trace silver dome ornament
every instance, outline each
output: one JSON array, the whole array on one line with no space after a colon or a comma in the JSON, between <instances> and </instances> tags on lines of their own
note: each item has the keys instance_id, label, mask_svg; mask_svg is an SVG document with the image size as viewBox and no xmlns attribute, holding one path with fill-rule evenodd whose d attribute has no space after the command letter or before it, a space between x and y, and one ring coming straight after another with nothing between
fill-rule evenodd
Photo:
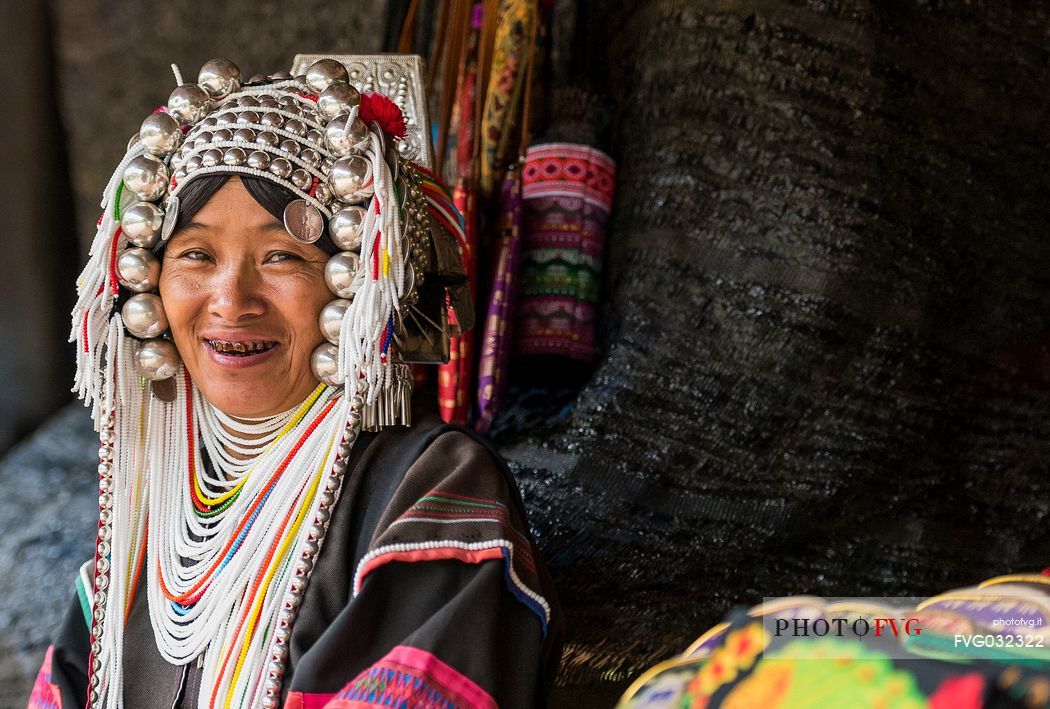
<instances>
[{"instance_id":1,"label":"silver dome ornament","mask_svg":"<svg viewBox=\"0 0 1050 709\"><path fill-rule=\"evenodd\" d=\"M278 98L278 105L285 108L298 105L297 99L292 96L286 96L288 95Z\"/></svg>"},{"instance_id":2,"label":"silver dome ornament","mask_svg":"<svg viewBox=\"0 0 1050 709\"><path fill-rule=\"evenodd\" d=\"M350 301L346 299L337 299L327 304L322 310L319 316L319 326L322 333L328 341L334 344L338 344L340 337L343 321L346 311L350 304Z\"/></svg>"},{"instance_id":3,"label":"silver dome ornament","mask_svg":"<svg viewBox=\"0 0 1050 709\"><path fill-rule=\"evenodd\" d=\"M282 178L288 178L293 170L292 164L286 158L277 158L272 161L268 169L270 173Z\"/></svg>"},{"instance_id":4,"label":"silver dome ornament","mask_svg":"<svg viewBox=\"0 0 1050 709\"><path fill-rule=\"evenodd\" d=\"M140 202L132 205L124 210L121 219L121 231L133 245L145 248L151 248L156 245L165 214L155 204L148 202Z\"/></svg>"},{"instance_id":5,"label":"silver dome ornament","mask_svg":"<svg viewBox=\"0 0 1050 709\"><path fill-rule=\"evenodd\" d=\"M270 110L279 108L278 102L272 96L264 95L259 98L259 107L265 109L270 109Z\"/></svg>"},{"instance_id":6,"label":"silver dome ornament","mask_svg":"<svg viewBox=\"0 0 1050 709\"><path fill-rule=\"evenodd\" d=\"M142 201L154 201L163 195L166 191L169 178L168 169L164 162L152 155L144 154L131 159L123 174L124 185L129 189Z\"/></svg>"},{"instance_id":7,"label":"silver dome ornament","mask_svg":"<svg viewBox=\"0 0 1050 709\"><path fill-rule=\"evenodd\" d=\"M249 95L239 97L238 102L238 106L246 108L254 108L259 106L259 101L254 97Z\"/></svg>"},{"instance_id":8,"label":"silver dome ornament","mask_svg":"<svg viewBox=\"0 0 1050 709\"><path fill-rule=\"evenodd\" d=\"M270 111L262 115L260 122L261 124L276 128L281 128L284 124L284 117L274 111Z\"/></svg>"},{"instance_id":9,"label":"silver dome ornament","mask_svg":"<svg viewBox=\"0 0 1050 709\"><path fill-rule=\"evenodd\" d=\"M202 157L199 155L194 155L193 157L189 158L186 162L184 166L188 174L198 169L202 166Z\"/></svg>"},{"instance_id":10,"label":"silver dome ornament","mask_svg":"<svg viewBox=\"0 0 1050 709\"><path fill-rule=\"evenodd\" d=\"M326 342L317 347L313 352L310 359L312 371L318 380L330 386L340 386L343 382L343 378L338 377L338 347L331 343Z\"/></svg>"},{"instance_id":11,"label":"silver dome ornament","mask_svg":"<svg viewBox=\"0 0 1050 709\"><path fill-rule=\"evenodd\" d=\"M250 76L246 84L258 84L267 81L267 76L263 74L258 73Z\"/></svg>"},{"instance_id":12,"label":"silver dome ornament","mask_svg":"<svg viewBox=\"0 0 1050 709\"><path fill-rule=\"evenodd\" d=\"M245 110L240 113L237 118L237 122L244 123L258 123L260 119L258 112L251 110Z\"/></svg>"},{"instance_id":13,"label":"silver dome ornament","mask_svg":"<svg viewBox=\"0 0 1050 709\"><path fill-rule=\"evenodd\" d=\"M196 135L193 141L193 146L198 147L202 146L210 142L213 136L212 132L208 131L203 131Z\"/></svg>"},{"instance_id":14,"label":"silver dome ornament","mask_svg":"<svg viewBox=\"0 0 1050 709\"><path fill-rule=\"evenodd\" d=\"M327 205L332 199L331 190L325 182L319 182L314 191L314 197L323 204Z\"/></svg>"},{"instance_id":15,"label":"silver dome ornament","mask_svg":"<svg viewBox=\"0 0 1050 709\"><path fill-rule=\"evenodd\" d=\"M168 113L182 124L194 124L205 118L211 107L211 102L207 91L197 84L184 84L173 90L169 97L167 104Z\"/></svg>"},{"instance_id":16,"label":"silver dome ornament","mask_svg":"<svg viewBox=\"0 0 1050 709\"><path fill-rule=\"evenodd\" d=\"M332 216L329 223L329 228L332 240L338 247L346 251L354 251L360 248L363 235L363 227L366 211L362 206L350 206L342 208Z\"/></svg>"},{"instance_id":17,"label":"silver dome ornament","mask_svg":"<svg viewBox=\"0 0 1050 709\"><path fill-rule=\"evenodd\" d=\"M222 162L223 154L223 150L216 148L205 151L201 156L202 161L201 163L203 167L212 167L218 165Z\"/></svg>"},{"instance_id":18,"label":"silver dome ornament","mask_svg":"<svg viewBox=\"0 0 1050 709\"><path fill-rule=\"evenodd\" d=\"M271 159L268 153L256 150L252 152L247 159L248 166L254 169L261 170L267 170L270 164Z\"/></svg>"},{"instance_id":19,"label":"silver dome ornament","mask_svg":"<svg viewBox=\"0 0 1050 709\"><path fill-rule=\"evenodd\" d=\"M341 114L347 113L355 106L360 105L360 94L358 90L347 82L337 82L329 85L319 96L317 102L317 108L325 120L329 121Z\"/></svg>"},{"instance_id":20,"label":"silver dome ornament","mask_svg":"<svg viewBox=\"0 0 1050 709\"><path fill-rule=\"evenodd\" d=\"M365 158L357 155L337 159L331 169L328 182L333 194L340 199L350 203L363 201L372 195L374 188L371 163Z\"/></svg>"},{"instance_id":21,"label":"silver dome ornament","mask_svg":"<svg viewBox=\"0 0 1050 709\"><path fill-rule=\"evenodd\" d=\"M363 151L369 146L370 136L367 126L358 118L354 118L351 122L349 114L337 116L325 126L325 141L331 151L341 157L357 154Z\"/></svg>"},{"instance_id":22,"label":"silver dome ornament","mask_svg":"<svg viewBox=\"0 0 1050 709\"><path fill-rule=\"evenodd\" d=\"M217 124L223 125L237 122L237 115L232 112L225 112L216 116Z\"/></svg>"},{"instance_id":23,"label":"silver dome ornament","mask_svg":"<svg viewBox=\"0 0 1050 709\"><path fill-rule=\"evenodd\" d=\"M293 170L289 178L293 185L294 185L301 190L308 191L309 187L312 185L313 179L312 175L305 169L300 168Z\"/></svg>"},{"instance_id":24,"label":"silver dome ornament","mask_svg":"<svg viewBox=\"0 0 1050 709\"><path fill-rule=\"evenodd\" d=\"M253 129L247 128L242 128L235 131L233 135L234 140L246 142L254 142L256 137L256 133Z\"/></svg>"},{"instance_id":25,"label":"silver dome ornament","mask_svg":"<svg viewBox=\"0 0 1050 709\"><path fill-rule=\"evenodd\" d=\"M276 81L282 81L291 79L292 77L290 73L286 71L279 71L274 73L269 76L270 79Z\"/></svg>"},{"instance_id":26,"label":"silver dome ornament","mask_svg":"<svg viewBox=\"0 0 1050 709\"><path fill-rule=\"evenodd\" d=\"M198 84L206 90L213 99L220 99L240 89L242 78L239 67L231 61L223 59L214 59L205 63L201 69L198 78Z\"/></svg>"},{"instance_id":27,"label":"silver dome ornament","mask_svg":"<svg viewBox=\"0 0 1050 709\"><path fill-rule=\"evenodd\" d=\"M230 166L240 166L245 164L247 156L244 150L239 147L231 147L226 150L223 155L223 164Z\"/></svg>"},{"instance_id":28,"label":"silver dome ornament","mask_svg":"<svg viewBox=\"0 0 1050 709\"><path fill-rule=\"evenodd\" d=\"M301 148L298 142L290 139L286 139L281 142L279 146L280 150L286 153L289 153L294 156L299 156Z\"/></svg>"},{"instance_id":29,"label":"silver dome ornament","mask_svg":"<svg viewBox=\"0 0 1050 709\"><path fill-rule=\"evenodd\" d=\"M284 130L297 136L303 136L307 131L306 125L300 120L296 118L291 118L285 122L284 127L283 125Z\"/></svg>"},{"instance_id":30,"label":"silver dome ornament","mask_svg":"<svg viewBox=\"0 0 1050 709\"><path fill-rule=\"evenodd\" d=\"M316 129L311 129L307 131L305 138L309 142L315 144L319 144L323 143L324 139L324 134L320 131Z\"/></svg>"},{"instance_id":31,"label":"silver dome ornament","mask_svg":"<svg viewBox=\"0 0 1050 709\"><path fill-rule=\"evenodd\" d=\"M258 133L256 138L256 142L271 147L275 147L280 143L280 139L274 132L267 130L265 130Z\"/></svg>"},{"instance_id":32,"label":"silver dome ornament","mask_svg":"<svg viewBox=\"0 0 1050 709\"><path fill-rule=\"evenodd\" d=\"M137 356L138 367L143 376L152 381L158 381L171 378L176 375L181 364L181 358L174 343L168 340L160 338L146 340L140 347Z\"/></svg>"},{"instance_id":33,"label":"silver dome ornament","mask_svg":"<svg viewBox=\"0 0 1050 709\"><path fill-rule=\"evenodd\" d=\"M157 337L168 329L168 321L160 297L153 293L140 293L127 300L122 309L122 319L127 330L136 337L145 339Z\"/></svg>"},{"instance_id":34,"label":"silver dome ornament","mask_svg":"<svg viewBox=\"0 0 1050 709\"><path fill-rule=\"evenodd\" d=\"M337 60L326 58L317 61L306 70L306 83L319 94L323 92L334 82L349 83L349 75L345 66Z\"/></svg>"},{"instance_id":35,"label":"silver dome ornament","mask_svg":"<svg viewBox=\"0 0 1050 709\"><path fill-rule=\"evenodd\" d=\"M360 265L360 259L358 255L350 252L342 252L332 256L326 264L324 272L325 281L329 288L338 298L351 299L361 285L354 280Z\"/></svg>"},{"instance_id":36,"label":"silver dome ornament","mask_svg":"<svg viewBox=\"0 0 1050 709\"><path fill-rule=\"evenodd\" d=\"M316 167L321 162L321 155L315 150L311 148L305 148L299 154L299 158L309 165Z\"/></svg>"},{"instance_id":37,"label":"silver dome ornament","mask_svg":"<svg viewBox=\"0 0 1050 709\"><path fill-rule=\"evenodd\" d=\"M139 247L134 247L124 251L119 255L116 266L117 273L120 284L132 291L138 293L144 293L156 289L159 284L161 265L160 261L147 249Z\"/></svg>"},{"instance_id":38,"label":"silver dome ornament","mask_svg":"<svg viewBox=\"0 0 1050 709\"><path fill-rule=\"evenodd\" d=\"M228 141L232 140L233 133L230 129L222 128L215 131L212 135L211 142L215 142Z\"/></svg>"},{"instance_id":39,"label":"silver dome ornament","mask_svg":"<svg viewBox=\"0 0 1050 709\"><path fill-rule=\"evenodd\" d=\"M142 122L139 132L140 139L148 151L155 156L162 157L169 155L177 149L183 140L183 135L179 121L167 113L159 111L150 115Z\"/></svg>"},{"instance_id":40,"label":"silver dome ornament","mask_svg":"<svg viewBox=\"0 0 1050 709\"><path fill-rule=\"evenodd\" d=\"M305 199L295 199L286 206L283 213L283 221L286 229L293 238L302 243L310 244L316 242L323 232L324 224L323 218L319 210Z\"/></svg>"}]
</instances>

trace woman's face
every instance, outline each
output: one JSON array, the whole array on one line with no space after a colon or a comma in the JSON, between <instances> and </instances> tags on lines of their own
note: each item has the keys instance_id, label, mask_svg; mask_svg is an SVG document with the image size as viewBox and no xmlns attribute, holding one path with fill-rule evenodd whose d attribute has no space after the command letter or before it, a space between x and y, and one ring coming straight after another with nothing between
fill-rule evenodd
<instances>
[{"instance_id":1,"label":"woman's face","mask_svg":"<svg viewBox=\"0 0 1050 709\"><path fill-rule=\"evenodd\" d=\"M164 252L160 291L174 340L191 378L210 402L230 416L261 417L283 412L301 403L318 384L310 366L311 352L323 339L317 320L321 309L332 298L322 277L327 256L319 247L298 242L289 235L282 224L253 199L239 179L232 176L190 221L173 234Z\"/></svg>"}]
</instances>

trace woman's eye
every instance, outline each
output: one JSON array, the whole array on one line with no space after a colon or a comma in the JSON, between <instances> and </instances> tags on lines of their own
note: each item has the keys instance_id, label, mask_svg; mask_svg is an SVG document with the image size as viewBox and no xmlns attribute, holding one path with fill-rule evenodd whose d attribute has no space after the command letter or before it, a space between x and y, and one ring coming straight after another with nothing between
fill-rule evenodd
<instances>
[{"instance_id":1,"label":"woman's eye","mask_svg":"<svg viewBox=\"0 0 1050 709\"><path fill-rule=\"evenodd\" d=\"M266 261L271 263L276 262L281 262L298 260L301 258L297 255L289 252L275 252L267 257Z\"/></svg>"},{"instance_id":2,"label":"woman's eye","mask_svg":"<svg viewBox=\"0 0 1050 709\"><path fill-rule=\"evenodd\" d=\"M192 249L182 253L181 258L193 261L204 261L210 258L206 252L196 249Z\"/></svg>"}]
</instances>

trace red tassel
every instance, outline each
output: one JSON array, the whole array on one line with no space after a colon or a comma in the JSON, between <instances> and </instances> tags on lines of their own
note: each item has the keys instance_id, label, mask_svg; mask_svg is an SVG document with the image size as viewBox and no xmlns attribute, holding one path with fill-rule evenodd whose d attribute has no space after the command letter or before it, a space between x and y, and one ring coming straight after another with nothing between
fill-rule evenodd
<instances>
[{"instance_id":1,"label":"red tassel","mask_svg":"<svg viewBox=\"0 0 1050 709\"><path fill-rule=\"evenodd\" d=\"M374 121L378 122L383 131L397 138L404 138L407 132L407 125L403 113L393 101L384 95L377 93L363 93L360 99L359 117L367 124Z\"/></svg>"}]
</instances>

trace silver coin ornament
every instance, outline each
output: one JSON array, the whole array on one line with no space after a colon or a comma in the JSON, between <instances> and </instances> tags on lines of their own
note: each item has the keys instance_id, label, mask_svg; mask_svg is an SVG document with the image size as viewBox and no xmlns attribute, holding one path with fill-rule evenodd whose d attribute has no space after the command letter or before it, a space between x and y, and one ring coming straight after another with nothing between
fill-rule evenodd
<instances>
[{"instance_id":1,"label":"silver coin ornament","mask_svg":"<svg viewBox=\"0 0 1050 709\"><path fill-rule=\"evenodd\" d=\"M350 252L342 252L332 256L326 264L324 274L325 282L333 293L339 298L348 299L354 295L360 286L356 279L356 275L360 265L360 258L357 254Z\"/></svg>"},{"instance_id":2,"label":"silver coin ornament","mask_svg":"<svg viewBox=\"0 0 1050 709\"><path fill-rule=\"evenodd\" d=\"M127 300L122 309L122 317L125 327L132 335L144 339L157 337L168 329L168 321L160 297L153 293L140 293Z\"/></svg>"},{"instance_id":3,"label":"silver coin ornament","mask_svg":"<svg viewBox=\"0 0 1050 709\"><path fill-rule=\"evenodd\" d=\"M336 299L325 306L322 310L319 316L319 326L326 339L331 343L338 344L340 337L344 316L351 302L346 299Z\"/></svg>"},{"instance_id":4,"label":"silver coin ornament","mask_svg":"<svg viewBox=\"0 0 1050 709\"><path fill-rule=\"evenodd\" d=\"M146 378L152 381L158 381L168 379L176 375L181 364L181 358L174 343L168 340L160 338L153 338L141 344L137 356L137 361L140 372Z\"/></svg>"},{"instance_id":5,"label":"silver coin ornament","mask_svg":"<svg viewBox=\"0 0 1050 709\"><path fill-rule=\"evenodd\" d=\"M177 119L165 112L159 111L150 115L142 122L139 133L140 139L147 151L156 156L161 157L169 155L175 151L182 142L183 136L180 123Z\"/></svg>"},{"instance_id":6,"label":"silver coin ornament","mask_svg":"<svg viewBox=\"0 0 1050 709\"><path fill-rule=\"evenodd\" d=\"M348 113L352 108L360 105L360 92L349 83L341 82L331 83L318 97L317 107L323 118L329 121L344 113Z\"/></svg>"},{"instance_id":7,"label":"silver coin ornament","mask_svg":"<svg viewBox=\"0 0 1050 709\"><path fill-rule=\"evenodd\" d=\"M334 195L345 202L351 203L363 201L371 196L374 192L373 176L371 163L364 157L357 155L337 159L331 169L328 183Z\"/></svg>"},{"instance_id":8,"label":"silver coin ornament","mask_svg":"<svg viewBox=\"0 0 1050 709\"><path fill-rule=\"evenodd\" d=\"M313 90L319 94L323 92L334 82L349 83L349 75L345 66L337 60L325 58L314 62L306 71L306 82Z\"/></svg>"},{"instance_id":9,"label":"silver coin ornament","mask_svg":"<svg viewBox=\"0 0 1050 709\"><path fill-rule=\"evenodd\" d=\"M340 386L344 380L338 376L338 347L332 343L326 342L316 348L311 355L311 367L318 380L330 386Z\"/></svg>"},{"instance_id":10,"label":"silver coin ornament","mask_svg":"<svg viewBox=\"0 0 1050 709\"><path fill-rule=\"evenodd\" d=\"M157 243L164 217L164 213L155 204L148 202L138 202L125 209L121 218L121 231L133 245L145 248L152 248Z\"/></svg>"},{"instance_id":11,"label":"silver coin ornament","mask_svg":"<svg viewBox=\"0 0 1050 709\"><path fill-rule=\"evenodd\" d=\"M158 287L161 268L161 263L151 252L144 248L138 247L133 247L121 253L116 263L118 279L121 285L136 293L142 293L154 290Z\"/></svg>"},{"instance_id":12,"label":"silver coin ornament","mask_svg":"<svg viewBox=\"0 0 1050 709\"><path fill-rule=\"evenodd\" d=\"M125 186L133 192L140 200L150 202L155 201L166 192L169 176L168 169L164 162L152 155L145 154L134 157L129 163L124 171L123 178Z\"/></svg>"},{"instance_id":13,"label":"silver coin ornament","mask_svg":"<svg viewBox=\"0 0 1050 709\"><path fill-rule=\"evenodd\" d=\"M314 243L319 239L323 231L324 221L319 210L305 199L297 199L290 202L286 207L283 214L283 220L286 229L293 238L300 242L309 244Z\"/></svg>"},{"instance_id":14,"label":"silver coin ornament","mask_svg":"<svg viewBox=\"0 0 1050 709\"><path fill-rule=\"evenodd\" d=\"M184 84L173 90L169 97L167 104L167 112L182 124L194 124L205 118L210 109L211 104L210 97L205 89L196 84Z\"/></svg>"},{"instance_id":15,"label":"silver coin ornament","mask_svg":"<svg viewBox=\"0 0 1050 709\"><path fill-rule=\"evenodd\" d=\"M367 126L358 118L345 114L337 116L325 126L325 141L331 151L340 157L358 154L367 149L370 141L370 135Z\"/></svg>"},{"instance_id":16,"label":"silver coin ornament","mask_svg":"<svg viewBox=\"0 0 1050 709\"><path fill-rule=\"evenodd\" d=\"M234 63L225 59L214 59L205 63L201 69L198 78L198 84L206 90L213 99L220 99L240 89L242 79L239 67Z\"/></svg>"},{"instance_id":17,"label":"silver coin ornament","mask_svg":"<svg viewBox=\"0 0 1050 709\"><path fill-rule=\"evenodd\" d=\"M160 238L160 242L166 242L171 236L178 219L179 207L179 198L176 196L171 196L165 210L163 224L161 228Z\"/></svg>"},{"instance_id":18,"label":"silver coin ornament","mask_svg":"<svg viewBox=\"0 0 1050 709\"><path fill-rule=\"evenodd\" d=\"M355 251L360 248L363 236L363 227L366 214L366 210L359 206L348 206L336 212L331 218L329 224L329 229L333 242L341 249L347 251Z\"/></svg>"}]
</instances>

